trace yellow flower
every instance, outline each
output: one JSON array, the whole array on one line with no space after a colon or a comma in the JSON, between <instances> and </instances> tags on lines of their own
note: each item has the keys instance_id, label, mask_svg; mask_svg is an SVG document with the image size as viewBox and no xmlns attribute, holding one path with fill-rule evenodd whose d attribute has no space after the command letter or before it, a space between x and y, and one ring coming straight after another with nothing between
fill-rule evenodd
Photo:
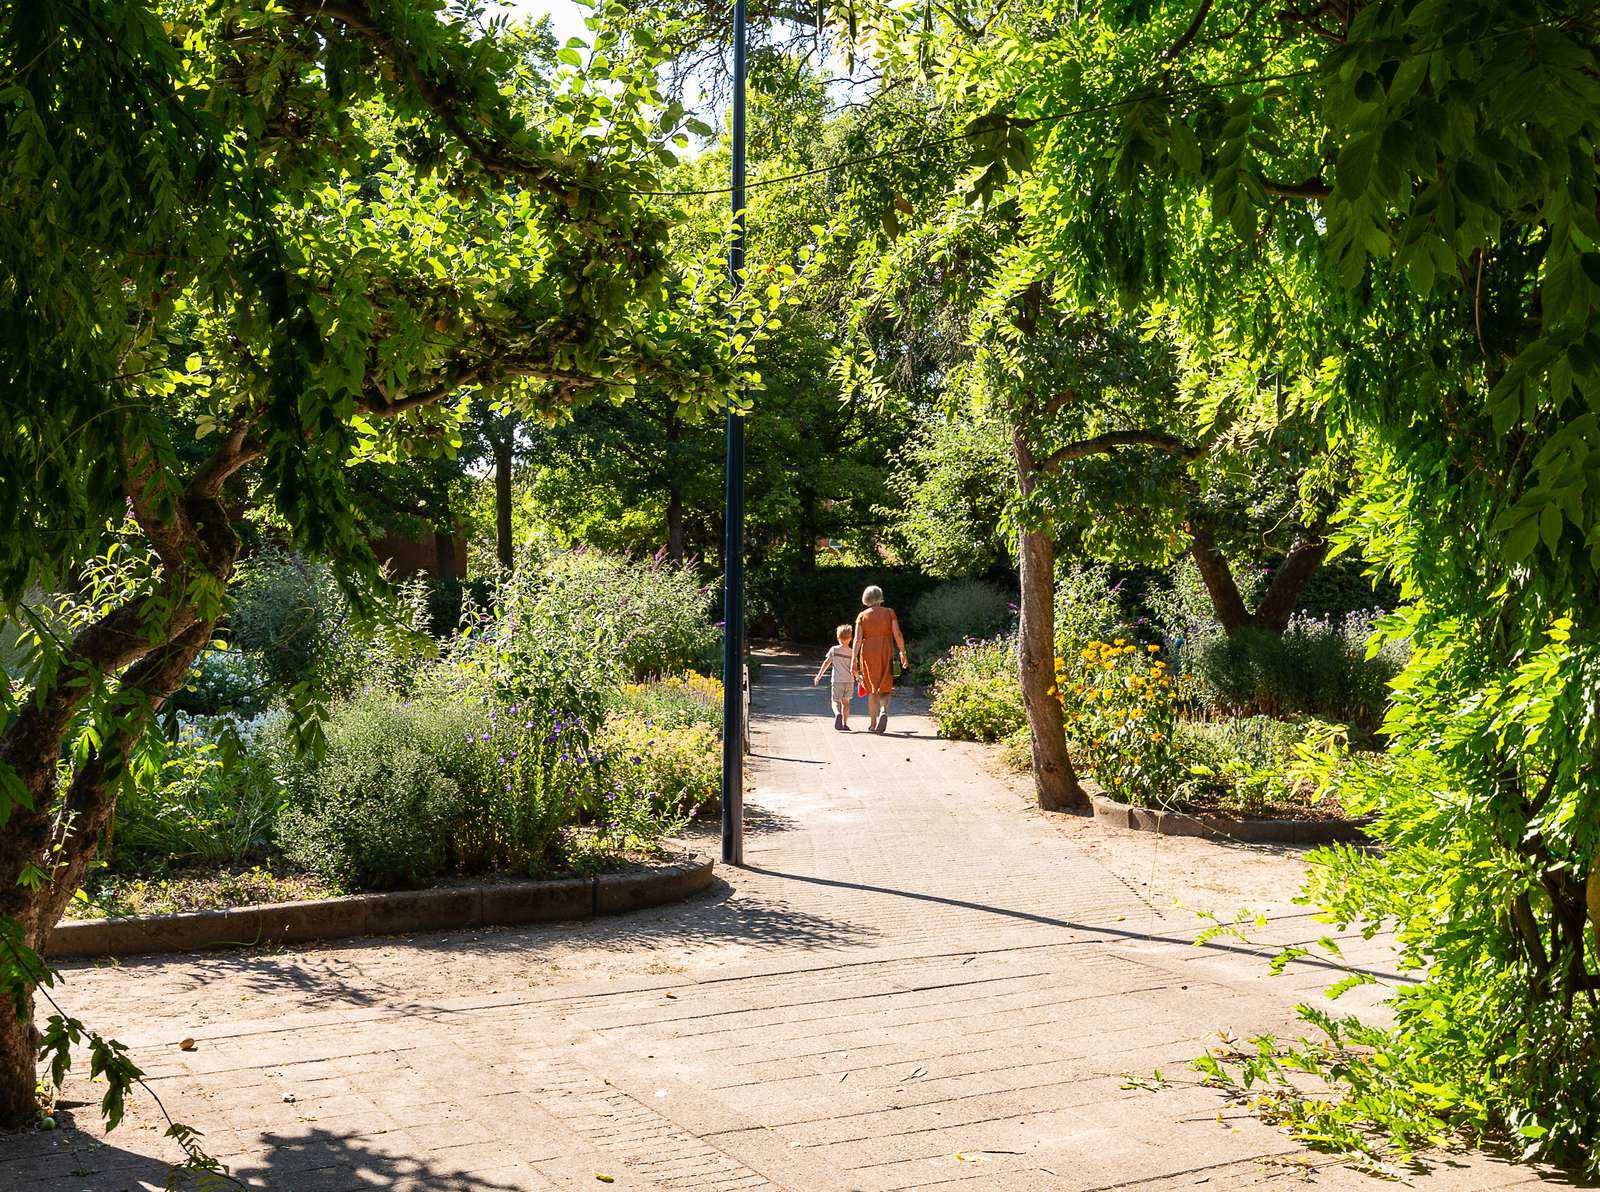
<instances>
[{"instance_id":1,"label":"yellow flower","mask_svg":"<svg viewBox=\"0 0 1600 1192\"><path fill-rule=\"evenodd\" d=\"M1151 644L1147 646L1147 651L1153 654L1160 652L1160 646L1157 644Z\"/></svg>"},{"instance_id":2,"label":"yellow flower","mask_svg":"<svg viewBox=\"0 0 1600 1192\"><path fill-rule=\"evenodd\" d=\"M1120 637L1119 637L1114 640L1114 644L1117 646L1121 646L1125 644L1125 639Z\"/></svg>"}]
</instances>

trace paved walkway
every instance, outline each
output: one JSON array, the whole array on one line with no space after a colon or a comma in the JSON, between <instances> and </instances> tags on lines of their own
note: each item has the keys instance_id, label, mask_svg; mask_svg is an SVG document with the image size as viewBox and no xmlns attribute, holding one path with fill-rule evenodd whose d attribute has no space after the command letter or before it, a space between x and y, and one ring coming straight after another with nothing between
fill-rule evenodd
<instances>
[{"instance_id":1,"label":"paved walkway","mask_svg":"<svg viewBox=\"0 0 1600 1192\"><path fill-rule=\"evenodd\" d=\"M166 1104L250 1185L299 1192L381 1188L489 1192L600 1187L682 1189L1019 1189L1381 1187L1378 1182L1310 1154L1191 1081L1183 1065L1220 1029L1244 1035L1290 1025L1293 1003L1329 980L1328 970L1299 965L1280 979L1236 940L1195 948L1196 909L1268 908L1266 935L1284 941L1322 934L1291 901L1300 861L1273 851L1105 832L1087 820L1033 811L1018 784L993 774L981 749L936 740L927 719L898 707L888 738L833 732L822 693L807 684L813 661L774 657L756 690L748 866L711 895L674 907L571 927L451 933L280 953L236 953L69 969L62 993L70 1009L128 1042ZM62 1132L0 1140L0 1187L106 1191L163 1187L173 1148L148 1100L140 1098L123 1128L102 1139L91 1108L67 1109ZM1409 1181L1426 1188L1499 1188L1537 1181L1534 1172L1457 1155ZM1172 1082L1152 1090L1128 1085L1160 1068ZM68 1097L92 1098L90 1085L72 1083Z\"/></svg>"}]
</instances>

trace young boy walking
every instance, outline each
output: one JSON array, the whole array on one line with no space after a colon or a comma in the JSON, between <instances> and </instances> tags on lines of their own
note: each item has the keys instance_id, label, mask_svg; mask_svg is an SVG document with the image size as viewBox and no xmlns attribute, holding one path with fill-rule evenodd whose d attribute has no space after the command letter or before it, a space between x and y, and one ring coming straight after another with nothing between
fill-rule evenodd
<instances>
[{"instance_id":1,"label":"young boy walking","mask_svg":"<svg viewBox=\"0 0 1600 1192\"><path fill-rule=\"evenodd\" d=\"M855 692L855 677L853 671L853 652L851 646L853 627L843 623L836 628L837 644L829 649L813 681L814 687L819 683L823 675L831 669L831 700L835 713L834 728L841 731L850 731L849 724L850 705Z\"/></svg>"}]
</instances>

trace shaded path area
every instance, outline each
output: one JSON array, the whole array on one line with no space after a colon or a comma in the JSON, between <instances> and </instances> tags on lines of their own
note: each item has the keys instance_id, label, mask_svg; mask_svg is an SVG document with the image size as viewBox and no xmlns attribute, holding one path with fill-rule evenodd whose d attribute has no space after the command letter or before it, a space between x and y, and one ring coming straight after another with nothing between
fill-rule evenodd
<instances>
[{"instance_id":1,"label":"shaded path area","mask_svg":"<svg viewBox=\"0 0 1600 1192\"><path fill-rule=\"evenodd\" d=\"M913 701L897 700L888 737L835 733L810 659L772 655L755 687L747 870L726 873L716 892L678 906L575 926L448 933L278 953L237 953L68 968L66 1007L126 1041L177 1119L202 1129L207 1145L249 1185L302 1192L360 1189L838 1189L1379 1188L1380 1182L1313 1155L1189 1081L1183 1065L1217 1033L1291 1029L1294 1005L1336 976L1307 964L1272 979L1256 948L1233 939L1195 948L1196 910L1264 909L1263 937L1282 943L1323 934L1291 901L1301 869L1293 854L1128 834L1115 839L1089 821L1033 811L1017 784L989 771L978 748L940 741ZM151 1106L141 1099L122 1128L102 1140L92 1106L65 1111L66 1130L0 1141L0 1187L106 1191L163 1187L174 1150ZM1501 1188L1539 1182L1538 1173L1471 1155L1446 1157L1407 1181L1429 1189ZM1348 951L1381 973L1389 957L1357 939ZM1129 1084L1160 1067L1172 1081L1153 1090ZM67 1095L88 1102L94 1089L75 1077Z\"/></svg>"}]
</instances>

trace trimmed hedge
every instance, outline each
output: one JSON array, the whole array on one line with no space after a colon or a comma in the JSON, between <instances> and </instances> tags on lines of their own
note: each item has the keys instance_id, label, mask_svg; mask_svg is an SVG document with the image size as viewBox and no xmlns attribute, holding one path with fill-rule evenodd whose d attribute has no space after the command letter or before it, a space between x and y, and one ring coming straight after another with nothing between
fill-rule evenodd
<instances>
[{"instance_id":1,"label":"trimmed hedge","mask_svg":"<svg viewBox=\"0 0 1600 1192\"><path fill-rule=\"evenodd\" d=\"M833 642L836 625L853 621L861 608L860 597L864 588L874 583L883 588L888 606L896 610L908 639L917 633L909 612L918 599L946 581L927 575L915 567L874 566L870 567L826 567L809 573L794 571L752 572L748 580L747 605L750 630L759 635L812 644Z\"/></svg>"}]
</instances>

